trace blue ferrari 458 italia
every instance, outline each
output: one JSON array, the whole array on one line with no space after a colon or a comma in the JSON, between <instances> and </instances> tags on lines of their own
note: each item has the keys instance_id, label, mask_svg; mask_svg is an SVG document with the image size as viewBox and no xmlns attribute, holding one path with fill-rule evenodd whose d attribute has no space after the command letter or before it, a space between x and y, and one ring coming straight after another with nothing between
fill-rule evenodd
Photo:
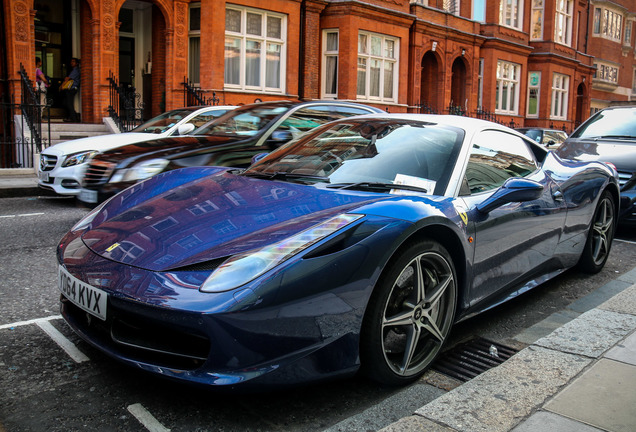
<instances>
[{"instance_id":1,"label":"blue ferrari 458 italia","mask_svg":"<svg viewBox=\"0 0 636 432\"><path fill-rule=\"evenodd\" d=\"M608 258L615 228L619 197L616 171L601 162L565 161L511 129L484 121L453 116L394 114L371 114L328 123L277 149L244 170L216 167L185 168L157 175L126 190L94 209L63 238L57 250L62 316L81 337L100 350L129 365L170 378L221 387L284 386L361 373L384 384L399 385L418 379L441 351L453 324L508 300L573 267L592 273L600 271Z\"/></svg>"}]
</instances>

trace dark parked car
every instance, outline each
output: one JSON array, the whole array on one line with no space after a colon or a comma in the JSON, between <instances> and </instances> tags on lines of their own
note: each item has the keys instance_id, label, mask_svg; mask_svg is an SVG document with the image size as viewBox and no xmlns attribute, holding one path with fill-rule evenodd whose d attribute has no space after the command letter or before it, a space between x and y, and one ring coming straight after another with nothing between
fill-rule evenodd
<instances>
[{"instance_id":1,"label":"dark parked car","mask_svg":"<svg viewBox=\"0 0 636 432\"><path fill-rule=\"evenodd\" d=\"M247 167L255 155L273 150L310 129L330 121L355 115L383 112L379 109L362 104L340 101L319 101L303 102L279 101L247 105L236 109L198 128L188 136L166 138L128 145L98 154L90 160L82 181L82 188L78 198L87 203L97 203L140 181L162 172L190 166L220 166Z\"/></svg>"},{"instance_id":2,"label":"dark parked car","mask_svg":"<svg viewBox=\"0 0 636 432\"><path fill-rule=\"evenodd\" d=\"M567 138L568 136L566 132L558 129L538 128L517 128L516 130L548 148L552 149L557 147L563 143Z\"/></svg>"},{"instance_id":3,"label":"dark parked car","mask_svg":"<svg viewBox=\"0 0 636 432\"><path fill-rule=\"evenodd\" d=\"M599 272L605 264L612 244L619 191L613 170L601 162L566 162L507 127L477 119L415 114L375 114L344 119L318 127L243 170L214 167L187 168L159 174L119 194L90 213L63 238L57 250L62 316L81 337L112 357L138 369L180 380L222 387L289 385L363 372L371 378L386 384L405 384L418 378L430 366L446 341L453 324L514 297L576 265L586 272Z\"/></svg>"},{"instance_id":4,"label":"dark parked car","mask_svg":"<svg viewBox=\"0 0 636 432\"><path fill-rule=\"evenodd\" d=\"M624 225L636 226L636 106L617 106L604 109L595 114L578 127L564 143L555 151L561 158L583 161L599 160L610 164L618 171L621 193L619 222Z\"/></svg>"}]
</instances>

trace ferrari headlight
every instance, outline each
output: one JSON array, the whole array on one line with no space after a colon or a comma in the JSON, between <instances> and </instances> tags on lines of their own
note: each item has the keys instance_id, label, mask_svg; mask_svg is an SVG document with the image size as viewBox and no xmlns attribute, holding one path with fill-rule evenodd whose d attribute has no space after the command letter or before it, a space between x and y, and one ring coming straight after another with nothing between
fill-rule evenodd
<instances>
[{"instance_id":1,"label":"ferrari headlight","mask_svg":"<svg viewBox=\"0 0 636 432\"><path fill-rule=\"evenodd\" d=\"M99 152L92 150L90 151L85 151L72 154L68 156L62 164L62 167L68 167L82 164L84 163L93 156Z\"/></svg>"},{"instance_id":2,"label":"ferrari headlight","mask_svg":"<svg viewBox=\"0 0 636 432\"><path fill-rule=\"evenodd\" d=\"M166 159L152 159L140 163L128 169L123 169L116 171L110 179L110 183L129 182L134 182L146 179L162 172L170 161Z\"/></svg>"},{"instance_id":3,"label":"ferrari headlight","mask_svg":"<svg viewBox=\"0 0 636 432\"><path fill-rule=\"evenodd\" d=\"M326 237L361 218L363 215L353 214L341 214L275 244L231 257L213 272L199 289L203 292L224 292L242 286Z\"/></svg>"}]
</instances>

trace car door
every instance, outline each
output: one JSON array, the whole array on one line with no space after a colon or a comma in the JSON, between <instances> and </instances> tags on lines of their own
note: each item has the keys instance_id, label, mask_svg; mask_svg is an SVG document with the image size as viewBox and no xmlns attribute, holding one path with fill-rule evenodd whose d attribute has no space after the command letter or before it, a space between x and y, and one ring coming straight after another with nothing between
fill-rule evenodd
<instances>
[{"instance_id":1,"label":"car door","mask_svg":"<svg viewBox=\"0 0 636 432\"><path fill-rule=\"evenodd\" d=\"M556 183L541 169L528 144L518 136L499 130L482 130L474 136L460 194L466 203L474 230L473 298L475 303L508 288L518 288L537 275L545 272L549 266L562 232L566 209ZM532 201L508 203L487 213L480 212L475 206L486 201L508 178L521 177L540 183L544 188L540 198Z\"/></svg>"}]
</instances>

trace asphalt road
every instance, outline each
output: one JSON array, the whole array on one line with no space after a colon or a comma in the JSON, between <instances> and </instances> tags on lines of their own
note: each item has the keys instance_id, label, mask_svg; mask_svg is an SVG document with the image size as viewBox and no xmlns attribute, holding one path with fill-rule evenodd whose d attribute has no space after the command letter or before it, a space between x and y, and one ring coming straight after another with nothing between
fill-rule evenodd
<instances>
[{"instance_id":1,"label":"asphalt road","mask_svg":"<svg viewBox=\"0 0 636 432\"><path fill-rule=\"evenodd\" d=\"M405 389L385 388L357 378L274 393L245 395L220 393L172 382L117 364L80 340L59 317L58 305L59 295L55 282L57 269L54 253L58 241L68 229L88 211L67 198L0 198L0 424L0 431L77 431L82 430L111 431L234 431L376 430L412 412L457 384L436 373L427 374L417 383ZM453 343L480 336L505 344L512 344L515 335L632 269L636 261L636 233L621 230L604 271L592 276L570 271L511 302L456 326L452 333ZM359 421L352 421L365 412L373 412ZM71 342L65 352L61 344Z\"/></svg>"}]
</instances>

